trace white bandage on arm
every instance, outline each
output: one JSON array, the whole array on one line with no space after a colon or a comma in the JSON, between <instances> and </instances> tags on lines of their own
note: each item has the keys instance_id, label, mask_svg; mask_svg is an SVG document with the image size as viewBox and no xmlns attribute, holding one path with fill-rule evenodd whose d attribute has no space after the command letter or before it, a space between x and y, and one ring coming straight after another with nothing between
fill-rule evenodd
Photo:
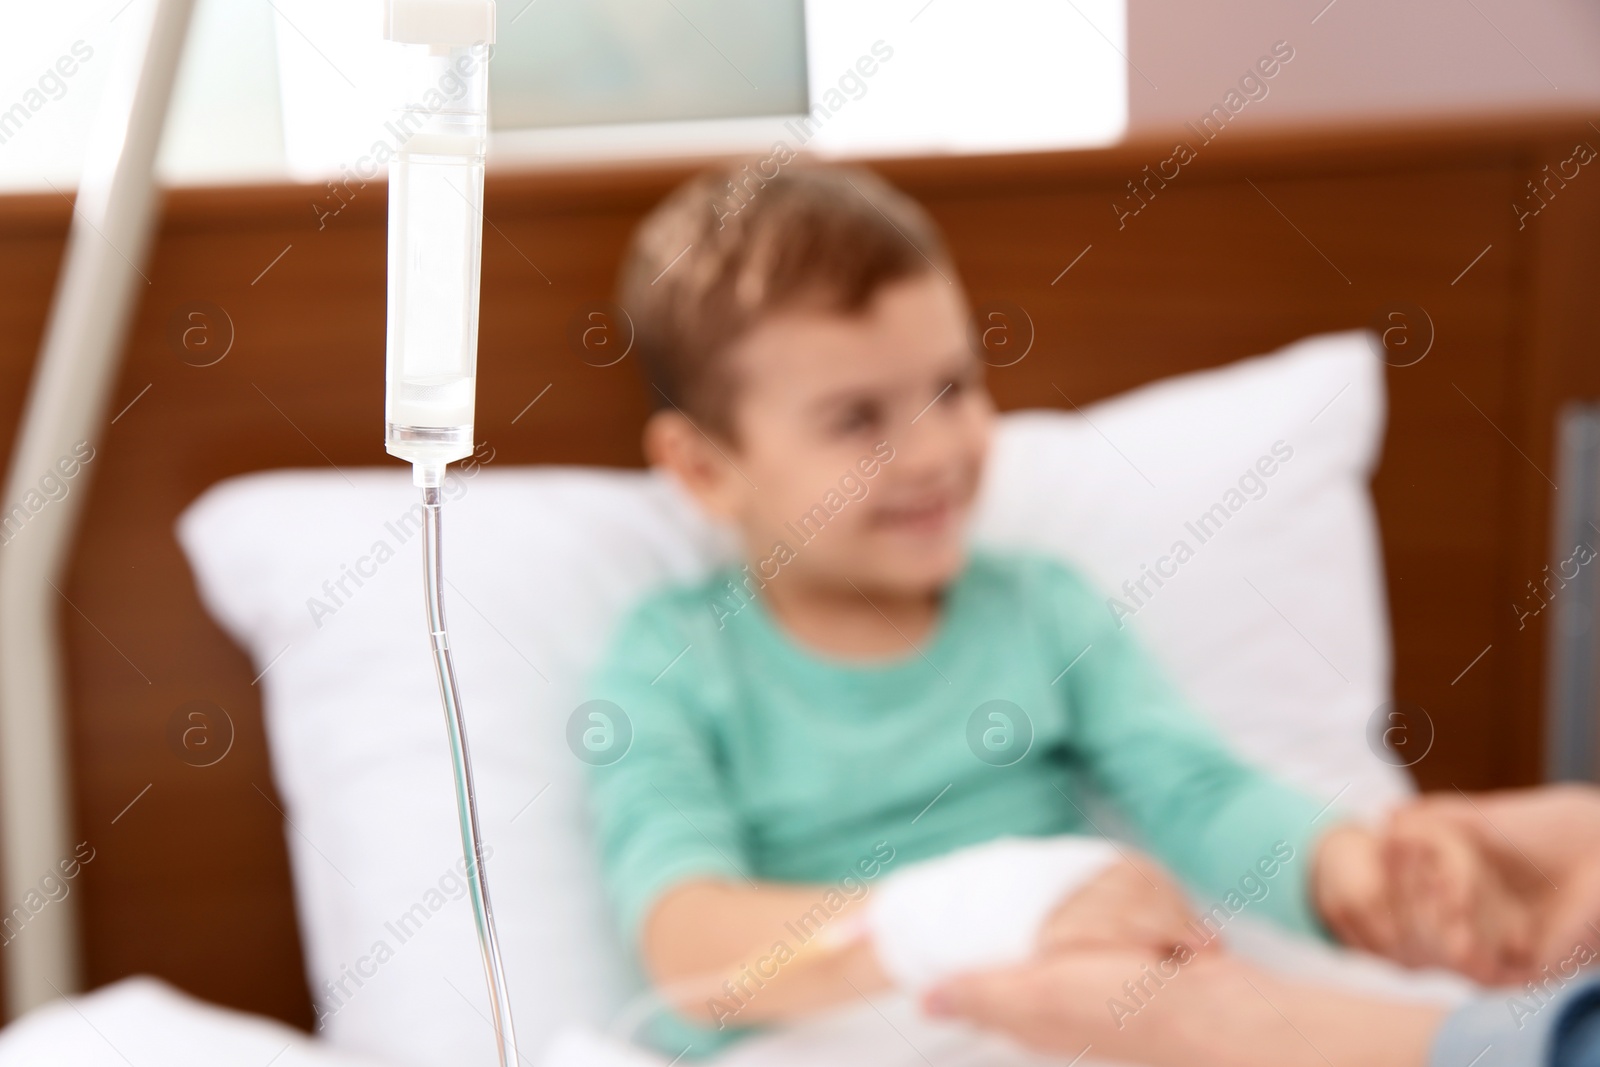
<instances>
[{"instance_id":1,"label":"white bandage on arm","mask_svg":"<svg viewBox=\"0 0 1600 1067\"><path fill-rule=\"evenodd\" d=\"M1100 837L1058 836L1043 838L1004 837L906 867L889 876L874 891L864 914L865 926L884 972L903 988L916 990L958 973L1021 962L1033 954L1044 923L1055 908L1119 857L1113 846Z\"/></svg>"}]
</instances>

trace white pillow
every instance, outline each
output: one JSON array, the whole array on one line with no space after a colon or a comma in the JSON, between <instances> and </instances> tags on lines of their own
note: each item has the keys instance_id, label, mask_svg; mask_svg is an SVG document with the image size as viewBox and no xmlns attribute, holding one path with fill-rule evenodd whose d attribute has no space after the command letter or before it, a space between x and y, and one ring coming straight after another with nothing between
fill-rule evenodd
<instances>
[{"instance_id":1,"label":"white pillow","mask_svg":"<svg viewBox=\"0 0 1600 1067\"><path fill-rule=\"evenodd\" d=\"M1294 448L1262 499L1247 502L1131 620L1189 695L1242 748L1306 787L1350 806L1379 807L1406 793L1405 777L1365 750L1365 720L1389 692L1388 639L1374 520L1366 486L1381 435L1382 376L1363 333L1313 338L1275 354L1159 383L1075 413L1023 413L1003 418L977 531L985 540L1039 545L1070 558L1110 591L1154 558L1280 438ZM335 1045L405 1064L436 1065L492 1059L492 1040L469 905L456 896L460 857L446 741L422 612L420 538L402 524L418 499L403 466L377 470L268 472L232 478L210 489L180 517L178 532L208 607L262 669L266 726L283 803L311 987L326 999L324 1032ZM733 550L729 536L704 522L671 484L647 472L496 467L451 477L444 523L447 606L480 791L493 895L522 1050L534 1060L561 1022L608 1023L639 984L613 936L585 829L582 766L565 738L584 680L617 616L654 585L693 578Z\"/></svg>"},{"instance_id":2,"label":"white pillow","mask_svg":"<svg viewBox=\"0 0 1600 1067\"><path fill-rule=\"evenodd\" d=\"M1152 384L1070 415L1028 411L1008 417L990 465L975 533L985 541L1038 548L1068 556L1100 587L1110 610L1145 639L1193 701L1212 714L1242 753L1344 808L1374 815L1413 790L1408 776L1367 748L1367 720L1390 698L1392 666L1380 541L1368 486L1381 446L1385 409L1383 369L1363 331L1312 337L1272 354ZM1179 543L1193 553L1181 564Z\"/></svg>"}]
</instances>

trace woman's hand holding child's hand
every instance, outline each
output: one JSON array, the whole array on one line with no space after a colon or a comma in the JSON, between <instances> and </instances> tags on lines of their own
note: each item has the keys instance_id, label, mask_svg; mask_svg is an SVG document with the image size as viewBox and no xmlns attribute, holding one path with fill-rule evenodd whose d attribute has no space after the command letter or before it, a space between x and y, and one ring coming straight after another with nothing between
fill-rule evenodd
<instances>
[{"instance_id":1,"label":"woman's hand holding child's hand","mask_svg":"<svg viewBox=\"0 0 1600 1067\"><path fill-rule=\"evenodd\" d=\"M1411 967L1443 966L1489 984L1513 982L1530 970L1535 916L1527 901L1515 891L1480 845L1453 823L1414 805L1397 811L1379 831L1349 823L1331 830L1320 843L1313 875L1316 906L1331 930L1346 944L1383 955Z\"/></svg>"},{"instance_id":2,"label":"woman's hand holding child's hand","mask_svg":"<svg viewBox=\"0 0 1600 1067\"><path fill-rule=\"evenodd\" d=\"M1183 892L1172 876L1154 861L1126 850L1122 859L1113 863L1064 899L1049 916L1040 932L1039 945L1041 954L1088 947L1140 947L1164 955L1181 944L1199 948L1190 925L1195 917Z\"/></svg>"},{"instance_id":3,"label":"woman's hand holding child's hand","mask_svg":"<svg viewBox=\"0 0 1600 1067\"><path fill-rule=\"evenodd\" d=\"M1331 930L1343 943L1391 958L1409 967L1445 966L1486 984L1516 983L1534 970L1537 907L1526 887L1508 876L1489 849L1450 817L1418 803L1397 812L1377 830L1351 823L1334 827L1320 841L1312 873L1314 904ZM1085 948L1138 948L1162 957L1182 944L1197 952L1206 942L1196 936L1194 912L1178 883L1156 861L1126 850L1121 857L1063 899L1050 913L1038 934L1040 955Z\"/></svg>"},{"instance_id":4,"label":"woman's hand holding child's hand","mask_svg":"<svg viewBox=\"0 0 1600 1067\"><path fill-rule=\"evenodd\" d=\"M1466 905L1467 913L1490 913L1478 923L1479 936L1498 949L1508 972L1494 980L1516 984L1534 977L1546 966L1563 973L1573 964L1584 964L1600 955L1600 789L1586 785L1566 785L1480 794L1434 794L1415 799L1393 821L1406 837L1452 833L1469 845L1478 865L1488 869L1488 877L1475 883L1475 891L1489 899ZM1504 898L1510 898L1510 920L1494 918L1495 908L1505 908ZM1447 881L1471 880L1459 871L1445 875ZM1416 899L1426 899L1440 890L1415 890ZM1448 868L1451 862L1443 860L1436 868Z\"/></svg>"},{"instance_id":5,"label":"woman's hand holding child's hand","mask_svg":"<svg viewBox=\"0 0 1600 1067\"><path fill-rule=\"evenodd\" d=\"M1410 966L1443 965L1485 984L1513 983L1532 970L1534 915L1531 906L1514 892L1490 858L1467 835L1449 821L1416 809L1403 809L1390 819L1384 843L1385 862L1394 890L1401 939L1394 957Z\"/></svg>"}]
</instances>

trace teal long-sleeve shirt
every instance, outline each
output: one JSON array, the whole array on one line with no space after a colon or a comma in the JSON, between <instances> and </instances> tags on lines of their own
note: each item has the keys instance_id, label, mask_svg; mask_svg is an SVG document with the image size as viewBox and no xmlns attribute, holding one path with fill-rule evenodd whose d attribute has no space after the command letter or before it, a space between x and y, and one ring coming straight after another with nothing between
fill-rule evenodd
<instances>
[{"instance_id":1,"label":"teal long-sleeve shirt","mask_svg":"<svg viewBox=\"0 0 1600 1067\"><path fill-rule=\"evenodd\" d=\"M674 884L699 877L842 886L848 891L887 870L1000 836L1097 833L1089 797L1112 808L1140 845L1172 869L1203 902L1250 900L1249 909L1296 931L1327 936L1309 902L1308 872L1325 805L1241 760L1176 690L1157 663L1072 567L1036 555L976 551L946 591L936 629L920 648L880 661L841 660L810 651L791 640L767 611L746 572L727 568L702 583L654 593L622 623L591 682L589 712L595 718L591 801L605 882L625 938L634 947L650 908Z\"/></svg>"}]
</instances>

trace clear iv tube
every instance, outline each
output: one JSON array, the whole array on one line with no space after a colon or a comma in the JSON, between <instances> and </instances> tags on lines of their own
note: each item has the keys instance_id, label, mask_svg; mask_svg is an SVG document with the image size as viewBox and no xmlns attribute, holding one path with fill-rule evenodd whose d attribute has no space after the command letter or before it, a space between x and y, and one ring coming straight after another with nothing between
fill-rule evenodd
<instances>
[{"instance_id":1,"label":"clear iv tube","mask_svg":"<svg viewBox=\"0 0 1600 1067\"><path fill-rule=\"evenodd\" d=\"M427 618L433 655L449 736L463 853L468 857L468 881L490 998L491 1012L501 1067L516 1067L518 1056L503 965L484 868L482 837L479 827L475 791L462 706L446 631L444 612L441 533L442 491L438 484L423 486L424 524L423 562Z\"/></svg>"}]
</instances>

